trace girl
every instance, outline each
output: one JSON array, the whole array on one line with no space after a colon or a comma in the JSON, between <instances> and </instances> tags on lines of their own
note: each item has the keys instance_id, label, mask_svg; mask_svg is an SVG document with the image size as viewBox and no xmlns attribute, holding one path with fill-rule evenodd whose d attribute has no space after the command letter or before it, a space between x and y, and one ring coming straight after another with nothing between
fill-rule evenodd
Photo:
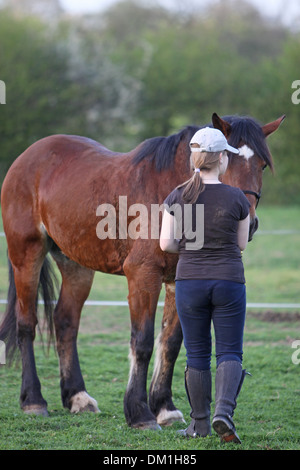
<instances>
[{"instance_id":1,"label":"girl","mask_svg":"<svg viewBox=\"0 0 300 470\"><path fill-rule=\"evenodd\" d=\"M191 422L188 428L181 432L186 436L206 436L211 434L210 417L211 391L211 321L214 325L217 368L215 380L216 391L213 427L223 441L231 441L240 443L232 418L236 404L236 400L246 372L242 370L243 339L246 305L245 280L241 253L246 247L248 241L250 204L241 190L221 183L219 177L225 173L228 163L227 151L238 155L238 150L230 146L221 131L213 128L205 128L198 131L190 141L191 161L195 173L189 180L176 188L166 197L160 240L160 246L163 251L179 253L176 275L176 305L182 328L187 360L185 375L186 392L191 406ZM200 217L204 236L202 245L192 243L190 237L197 232L197 205L202 205L204 218ZM178 230L178 226L182 226L182 234L178 240ZM188 209L191 217L184 216ZM178 212L181 216L179 222Z\"/></svg>"}]
</instances>

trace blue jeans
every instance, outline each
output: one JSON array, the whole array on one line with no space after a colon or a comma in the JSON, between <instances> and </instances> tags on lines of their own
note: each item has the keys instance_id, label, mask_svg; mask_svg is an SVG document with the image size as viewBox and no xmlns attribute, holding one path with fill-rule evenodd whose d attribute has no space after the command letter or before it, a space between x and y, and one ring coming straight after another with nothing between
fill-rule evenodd
<instances>
[{"instance_id":1,"label":"blue jeans","mask_svg":"<svg viewBox=\"0 0 300 470\"><path fill-rule=\"evenodd\" d=\"M215 337L215 344L217 367L221 362L230 360L242 362L243 350L243 338L246 309L246 289L244 284L235 282L219 280L177 280L176 285L176 305L182 329L187 358L187 366L200 370L210 370L212 348L211 329L211 322L213 322Z\"/></svg>"}]
</instances>

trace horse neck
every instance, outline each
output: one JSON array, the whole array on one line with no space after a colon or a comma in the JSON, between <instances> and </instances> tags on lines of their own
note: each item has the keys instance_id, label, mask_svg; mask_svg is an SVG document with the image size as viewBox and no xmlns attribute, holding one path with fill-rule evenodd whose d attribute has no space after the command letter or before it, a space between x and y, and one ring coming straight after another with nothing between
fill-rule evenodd
<instances>
[{"instance_id":1,"label":"horse neck","mask_svg":"<svg viewBox=\"0 0 300 470\"><path fill-rule=\"evenodd\" d=\"M172 173L172 179L174 179L174 184L177 185L182 183L186 181L191 177L190 156L188 150L187 144L183 141L178 146L174 161L174 166L171 171Z\"/></svg>"}]
</instances>

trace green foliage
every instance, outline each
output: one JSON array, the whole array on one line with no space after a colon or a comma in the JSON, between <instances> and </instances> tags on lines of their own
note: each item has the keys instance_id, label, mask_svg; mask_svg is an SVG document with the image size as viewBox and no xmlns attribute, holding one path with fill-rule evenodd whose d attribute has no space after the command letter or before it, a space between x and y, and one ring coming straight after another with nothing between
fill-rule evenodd
<instances>
[{"instance_id":1,"label":"green foliage","mask_svg":"<svg viewBox=\"0 0 300 470\"><path fill-rule=\"evenodd\" d=\"M264 202L287 204L300 202L300 193L298 153L299 146L300 106L292 103L292 83L299 78L300 33L290 30L279 22L268 20L244 0L219 1L205 10L200 10L170 11L161 7L154 7L142 1L126 0L113 6L103 14L81 17L59 17L49 24L34 17L16 15L13 9L2 10L0 20L0 79L6 83L7 105L0 105L0 180L4 177L8 167L17 156L38 138L57 132L82 134L95 139L114 150L127 151L146 138L158 135L168 135L189 124L204 124L210 121L213 112L220 114L247 114L256 118L263 124L286 114L287 118L277 133L270 137L269 143L275 162L276 176L266 173L263 191Z\"/></svg>"},{"instance_id":2,"label":"green foliage","mask_svg":"<svg viewBox=\"0 0 300 470\"><path fill-rule=\"evenodd\" d=\"M72 97L77 94L73 83L68 78L65 71L65 57L59 50L59 45L54 40L50 41L49 34L44 26L34 19L14 19L7 13L2 13L0 17L0 62L1 78L6 84L7 105L1 106L0 112L1 157L0 164L1 177L3 177L9 165L22 151L36 140L49 134L63 130L66 117L75 111Z\"/></svg>"}]
</instances>

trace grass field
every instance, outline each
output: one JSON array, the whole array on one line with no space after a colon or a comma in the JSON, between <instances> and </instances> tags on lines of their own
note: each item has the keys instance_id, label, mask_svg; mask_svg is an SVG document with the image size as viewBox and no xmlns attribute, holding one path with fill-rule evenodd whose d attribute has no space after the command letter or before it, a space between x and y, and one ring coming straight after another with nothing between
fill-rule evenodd
<instances>
[{"instance_id":1,"label":"grass field","mask_svg":"<svg viewBox=\"0 0 300 470\"><path fill-rule=\"evenodd\" d=\"M292 346L293 342L300 339L300 311L283 309L248 309L245 332L244 355L244 365L253 377L246 377L235 414L235 423L242 442L241 447L230 444L225 447L214 434L204 439L186 440L176 433L183 426L179 422L158 432L133 430L127 427L123 412L123 399L129 371L128 355L130 332L129 312L127 307L97 307L85 306L83 313L78 343L82 369L88 392L98 401L101 414L97 415L86 414L72 415L61 407L58 362L55 352L52 348L48 356L44 354L40 341L36 342L37 366L42 385L42 392L48 403L49 418L25 416L19 408L21 366L9 368L5 365L0 368L0 450L14 449L123 450L172 450L185 451L231 449L254 450L300 450L300 364L293 363L292 355L300 356ZM257 211L261 222L259 231L244 253L245 270L249 303L259 302L300 303L300 209L296 207L284 208L262 207ZM97 273L90 297L94 300L126 300L127 292L126 278ZM187 422L189 421L189 408L184 387L185 352L182 347L175 369L173 384L173 396L176 406L182 411ZM6 299L7 274L5 238L0 239L0 299ZM156 327L158 332L163 308L158 307ZM5 305L0 305L0 318L5 309ZM153 360L150 365L149 381L153 365ZM267 233L275 229L277 234ZM290 233L278 234L282 230Z\"/></svg>"}]
</instances>

